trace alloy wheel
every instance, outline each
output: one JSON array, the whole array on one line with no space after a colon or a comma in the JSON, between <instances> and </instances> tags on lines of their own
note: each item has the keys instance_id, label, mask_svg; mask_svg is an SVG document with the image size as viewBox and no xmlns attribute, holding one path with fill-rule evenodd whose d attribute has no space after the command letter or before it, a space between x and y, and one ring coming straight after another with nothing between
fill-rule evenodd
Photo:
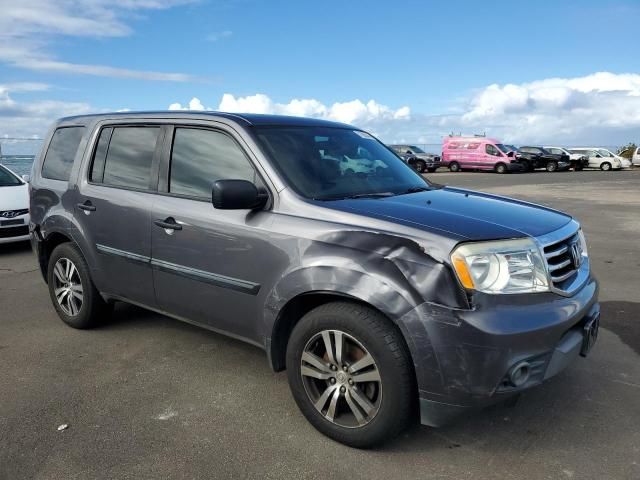
<instances>
[{"instance_id":1,"label":"alloy wheel","mask_svg":"<svg viewBox=\"0 0 640 480\"><path fill-rule=\"evenodd\" d=\"M79 313L84 301L82 281L78 270L73 262L67 258L60 258L56 263L53 271L54 293L58 304L65 314L73 317Z\"/></svg>"},{"instance_id":2,"label":"alloy wheel","mask_svg":"<svg viewBox=\"0 0 640 480\"><path fill-rule=\"evenodd\" d=\"M379 370L373 357L362 344L352 336L340 330L323 330L312 337L307 343L302 354L300 372L305 390L310 400L317 410L329 421L337 425L348 428L362 427L372 421L378 412L382 401L382 384Z\"/></svg>"}]
</instances>

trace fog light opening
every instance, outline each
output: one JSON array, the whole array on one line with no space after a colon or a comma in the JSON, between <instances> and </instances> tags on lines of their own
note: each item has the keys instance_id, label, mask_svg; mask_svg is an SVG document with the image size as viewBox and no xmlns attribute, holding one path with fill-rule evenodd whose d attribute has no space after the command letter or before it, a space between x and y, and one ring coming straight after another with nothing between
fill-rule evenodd
<instances>
[{"instance_id":1,"label":"fog light opening","mask_svg":"<svg viewBox=\"0 0 640 480\"><path fill-rule=\"evenodd\" d=\"M528 381L530 374L530 364L527 362L521 362L513 367L509 375L509 380L511 384L515 387L519 387L523 385Z\"/></svg>"}]
</instances>

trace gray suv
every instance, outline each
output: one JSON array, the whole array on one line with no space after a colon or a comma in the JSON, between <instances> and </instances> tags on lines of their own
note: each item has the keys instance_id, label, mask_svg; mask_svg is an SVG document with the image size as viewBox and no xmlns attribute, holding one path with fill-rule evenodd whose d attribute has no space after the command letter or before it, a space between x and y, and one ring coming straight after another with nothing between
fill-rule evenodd
<instances>
[{"instance_id":1,"label":"gray suv","mask_svg":"<svg viewBox=\"0 0 640 480\"><path fill-rule=\"evenodd\" d=\"M598 284L591 274L585 239L578 223L568 215L528 203L429 183L371 135L348 125L304 118L216 113L157 112L107 114L66 118L55 123L33 168L30 196L32 244L59 318L74 328L90 328L105 322L114 301L127 302L243 340L264 350L274 371L287 370L291 391L302 413L323 434L353 447L368 447L393 437L418 418L426 425L438 426L466 411L506 399L550 378L593 347L599 326Z\"/></svg>"}]
</instances>

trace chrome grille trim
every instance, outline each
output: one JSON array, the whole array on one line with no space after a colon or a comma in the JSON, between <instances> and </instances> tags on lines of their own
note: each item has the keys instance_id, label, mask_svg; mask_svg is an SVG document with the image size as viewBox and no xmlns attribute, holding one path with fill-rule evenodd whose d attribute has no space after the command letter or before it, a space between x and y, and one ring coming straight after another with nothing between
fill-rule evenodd
<instances>
[{"instance_id":1,"label":"chrome grille trim","mask_svg":"<svg viewBox=\"0 0 640 480\"><path fill-rule=\"evenodd\" d=\"M548 259L555 257L564 253L568 251L568 247L565 245L560 248L556 250L546 253L545 254L545 258Z\"/></svg>"},{"instance_id":2,"label":"chrome grille trim","mask_svg":"<svg viewBox=\"0 0 640 480\"><path fill-rule=\"evenodd\" d=\"M553 264L549 265L549 271L552 272L556 270L558 270L567 266L571 264L571 259L567 259L562 262L558 264ZM552 275L552 279L554 278Z\"/></svg>"},{"instance_id":3,"label":"chrome grille trim","mask_svg":"<svg viewBox=\"0 0 640 480\"><path fill-rule=\"evenodd\" d=\"M580 226L575 220L571 220L567 225L555 231L536 238L545 261L551 291L564 296L570 296L578 290L588 279L590 275L589 259L585 257L578 270L574 266L571 245L577 238Z\"/></svg>"}]
</instances>

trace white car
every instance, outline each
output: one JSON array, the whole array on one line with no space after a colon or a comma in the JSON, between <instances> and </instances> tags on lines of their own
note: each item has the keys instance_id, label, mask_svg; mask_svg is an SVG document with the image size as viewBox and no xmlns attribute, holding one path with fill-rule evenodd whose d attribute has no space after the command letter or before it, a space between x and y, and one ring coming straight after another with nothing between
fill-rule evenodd
<instances>
[{"instance_id":1,"label":"white car","mask_svg":"<svg viewBox=\"0 0 640 480\"><path fill-rule=\"evenodd\" d=\"M638 147L633 154L632 159L632 164L635 166L640 166L640 147Z\"/></svg>"},{"instance_id":2,"label":"white car","mask_svg":"<svg viewBox=\"0 0 640 480\"><path fill-rule=\"evenodd\" d=\"M598 168L604 171L608 171L614 169L618 169L627 168L631 165L629 161L612 153L606 149L598 147L581 147L577 148L572 148L568 150L572 153L577 153L589 156L589 168Z\"/></svg>"},{"instance_id":3,"label":"white car","mask_svg":"<svg viewBox=\"0 0 640 480\"><path fill-rule=\"evenodd\" d=\"M29 240L29 198L28 183L17 175L4 166L0 165L0 244Z\"/></svg>"}]
</instances>

